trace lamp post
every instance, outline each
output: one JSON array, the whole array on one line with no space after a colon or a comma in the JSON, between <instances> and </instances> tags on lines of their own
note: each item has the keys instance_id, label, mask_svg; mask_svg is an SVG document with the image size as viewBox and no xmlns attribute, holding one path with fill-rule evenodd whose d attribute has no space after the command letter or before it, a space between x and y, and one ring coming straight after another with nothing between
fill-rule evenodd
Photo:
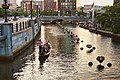
<instances>
[{"instance_id":1,"label":"lamp post","mask_svg":"<svg viewBox=\"0 0 120 80\"><path fill-rule=\"evenodd\" d=\"M38 17L38 3L36 4L37 12L37 19Z\"/></svg>"},{"instance_id":2,"label":"lamp post","mask_svg":"<svg viewBox=\"0 0 120 80\"><path fill-rule=\"evenodd\" d=\"M78 13L76 10L76 18L78 14Z\"/></svg>"},{"instance_id":3,"label":"lamp post","mask_svg":"<svg viewBox=\"0 0 120 80\"><path fill-rule=\"evenodd\" d=\"M51 23L52 21L52 9L50 9L51 15Z\"/></svg>"},{"instance_id":4,"label":"lamp post","mask_svg":"<svg viewBox=\"0 0 120 80\"><path fill-rule=\"evenodd\" d=\"M5 9L5 22L9 21L7 19L7 9L9 9L9 5L7 4L7 0L4 0L4 4L2 4L2 8Z\"/></svg>"},{"instance_id":5,"label":"lamp post","mask_svg":"<svg viewBox=\"0 0 120 80\"><path fill-rule=\"evenodd\" d=\"M39 18L40 16L40 8L42 7L38 6L39 10Z\"/></svg>"},{"instance_id":6,"label":"lamp post","mask_svg":"<svg viewBox=\"0 0 120 80\"><path fill-rule=\"evenodd\" d=\"M60 9L58 12L58 17L60 17Z\"/></svg>"},{"instance_id":7,"label":"lamp post","mask_svg":"<svg viewBox=\"0 0 120 80\"><path fill-rule=\"evenodd\" d=\"M32 10L33 12L32 5L32 0L30 1L31 9L30 7L31 16L31 20L32 18Z\"/></svg>"}]
</instances>

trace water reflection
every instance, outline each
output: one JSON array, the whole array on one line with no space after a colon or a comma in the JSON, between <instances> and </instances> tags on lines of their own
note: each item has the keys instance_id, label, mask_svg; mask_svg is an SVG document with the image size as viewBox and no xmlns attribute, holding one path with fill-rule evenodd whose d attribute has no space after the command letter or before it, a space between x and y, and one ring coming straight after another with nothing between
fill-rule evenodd
<instances>
[{"instance_id":1,"label":"water reflection","mask_svg":"<svg viewBox=\"0 0 120 80\"><path fill-rule=\"evenodd\" d=\"M13 68L12 63L0 63L0 80L13 80L13 74L12 76L13 72Z\"/></svg>"},{"instance_id":2,"label":"water reflection","mask_svg":"<svg viewBox=\"0 0 120 80\"><path fill-rule=\"evenodd\" d=\"M77 25L73 27L73 25L64 25L64 27L71 31L80 38L80 42L82 40L84 41L79 43L73 46L73 43L70 41L72 40L69 36L68 38L68 33L63 34L65 33L64 32L61 28L56 25L51 25L53 24L49 25L44 25L44 29L43 30L44 34L40 35L43 36L47 41L49 40L52 46L52 48L50 56L46 61L42 67L41 66L38 59L38 47L39 46L35 45L28 50L24 52L22 56L17 57L13 63L1 63L0 68L0 69L3 73L4 74L0 73L0 75L5 75L9 77L7 79L3 77L0 78L0 80L9 80L14 78L16 80L85 80L83 79L88 80L119 80L120 78L120 43L115 42L110 38L96 34L90 33L89 31L78 27ZM99 63L96 59L97 56L100 56L98 55L106 57L102 65L104 65L104 69L103 70L99 70L98 71L97 66ZM90 50L85 46L88 44L92 44L92 46L96 48L93 52L89 53L87 53L87 50ZM93 63L92 67L89 67L88 64L89 62L93 62ZM108 62L109 63L112 63L112 67L107 67ZM80 50L81 47L85 48L82 50Z\"/></svg>"}]
</instances>

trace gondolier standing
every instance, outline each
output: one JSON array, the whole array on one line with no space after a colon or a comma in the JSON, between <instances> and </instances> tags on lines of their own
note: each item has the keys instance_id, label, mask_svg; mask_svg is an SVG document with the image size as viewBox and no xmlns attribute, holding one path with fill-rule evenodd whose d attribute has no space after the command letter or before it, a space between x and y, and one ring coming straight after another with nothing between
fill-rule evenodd
<instances>
[{"instance_id":1,"label":"gondolier standing","mask_svg":"<svg viewBox=\"0 0 120 80\"><path fill-rule=\"evenodd\" d=\"M49 57L50 53L51 46L50 45L49 40L48 42L42 45L39 45L39 60L41 65L43 65L43 64L48 57Z\"/></svg>"},{"instance_id":2,"label":"gondolier standing","mask_svg":"<svg viewBox=\"0 0 120 80\"><path fill-rule=\"evenodd\" d=\"M46 52L48 53L50 51L51 47L50 42L49 44L49 40L46 44Z\"/></svg>"}]
</instances>

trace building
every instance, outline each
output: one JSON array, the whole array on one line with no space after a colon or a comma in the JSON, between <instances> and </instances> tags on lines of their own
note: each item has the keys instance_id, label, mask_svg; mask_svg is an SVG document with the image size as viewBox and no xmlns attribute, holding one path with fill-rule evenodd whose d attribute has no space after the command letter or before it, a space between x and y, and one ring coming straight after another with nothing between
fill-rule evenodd
<instances>
[{"instance_id":1,"label":"building","mask_svg":"<svg viewBox=\"0 0 120 80\"><path fill-rule=\"evenodd\" d=\"M92 7L92 5L84 5L84 9L83 12L85 13L89 13L91 11ZM95 5L94 7L95 11L96 9L99 10L100 10L104 7L102 6Z\"/></svg>"},{"instance_id":2,"label":"building","mask_svg":"<svg viewBox=\"0 0 120 80\"><path fill-rule=\"evenodd\" d=\"M87 17L90 17L90 13L92 10L92 5L84 5L84 7L83 12L87 14ZM94 5L94 10L99 10L98 14L99 13L104 13L105 11L104 9L103 11L103 6Z\"/></svg>"},{"instance_id":3,"label":"building","mask_svg":"<svg viewBox=\"0 0 120 80\"><path fill-rule=\"evenodd\" d=\"M120 0L114 0L114 5L118 3L120 3Z\"/></svg>"},{"instance_id":4,"label":"building","mask_svg":"<svg viewBox=\"0 0 120 80\"><path fill-rule=\"evenodd\" d=\"M83 13L84 12L85 13L89 13L91 9L92 5L84 5Z\"/></svg>"},{"instance_id":5,"label":"building","mask_svg":"<svg viewBox=\"0 0 120 80\"><path fill-rule=\"evenodd\" d=\"M72 12L75 11L76 11L76 0L58 0L58 10L60 11L60 15L65 15L65 14L70 16L71 14L72 16Z\"/></svg>"},{"instance_id":6,"label":"building","mask_svg":"<svg viewBox=\"0 0 120 80\"><path fill-rule=\"evenodd\" d=\"M44 6L43 8L44 4L44 1L34 1L36 0L32 1L32 9L34 10L38 10L38 9L42 11L43 9L44 11ZM24 11L29 12L31 9L31 0L22 0L21 2L21 6L23 10Z\"/></svg>"},{"instance_id":7,"label":"building","mask_svg":"<svg viewBox=\"0 0 120 80\"><path fill-rule=\"evenodd\" d=\"M17 6L16 0L7 0L7 4L11 5L9 7L9 9L15 9ZM0 7L2 7L2 5L4 2L4 0L0 0Z\"/></svg>"},{"instance_id":8,"label":"building","mask_svg":"<svg viewBox=\"0 0 120 80\"><path fill-rule=\"evenodd\" d=\"M53 10L57 11L57 4L56 6L57 2L56 0L43 0L45 1L40 0L42 1L34 0L32 2L32 8L33 10L37 10L39 7L39 10L43 11L44 10ZM29 12L31 9L31 2L30 4L31 0L22 0L21 3L22 9L27 12Z\"/></svg>"},{"instance_id":9,"label":"building","mask_svg":"<svg viewBox=\"0 0 120 80\"><path fill-rule=\"evenodd\" d=\"M52 10L57 11L58 10L57 7L57 0L44 0L44 10Z\"/></svg>"}]
</instances>

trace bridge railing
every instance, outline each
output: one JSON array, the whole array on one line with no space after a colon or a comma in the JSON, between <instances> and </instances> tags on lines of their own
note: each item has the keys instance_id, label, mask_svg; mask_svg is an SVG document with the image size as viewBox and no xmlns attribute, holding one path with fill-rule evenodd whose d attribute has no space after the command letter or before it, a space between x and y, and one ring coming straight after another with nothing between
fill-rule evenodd
<instances>
[{"instance_id":1,"label":"bridge railing","mask_svg":"<svg viewBox=\"0 0 120 80\"><path fill-rule=\"evenodd\" d=\"M84 18L79 16L41 16L41 21L52 21L60 19L71 21L80 21L84 22L84 21L88 20L88 18Z\"/></svg>"}]
</instances>

